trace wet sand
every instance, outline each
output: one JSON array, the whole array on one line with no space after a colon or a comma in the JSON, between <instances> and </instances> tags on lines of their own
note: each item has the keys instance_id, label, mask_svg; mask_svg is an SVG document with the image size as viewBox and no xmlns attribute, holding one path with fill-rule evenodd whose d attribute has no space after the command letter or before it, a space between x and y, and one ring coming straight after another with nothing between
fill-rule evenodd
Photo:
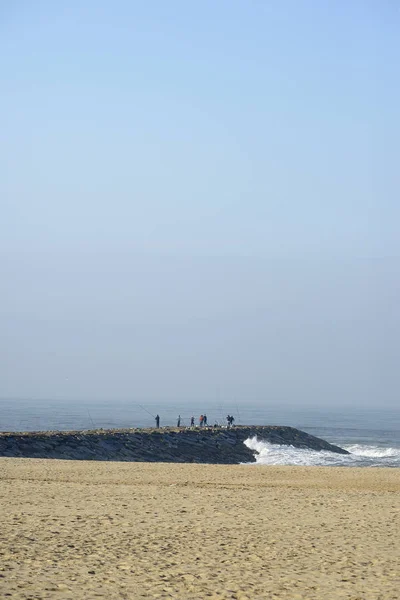
<instances>
[{"instance_id":1,"label":"wet sand","mask_svg":"<svg viewBox=\"0 0 400 600\"><path fill-rule=\"evenodd\" d=\"M73 600L99 598L256 599L260 598L307 599L398 600L400 586L399 469L378 469L160 464L95 462L0 458L0 598L56 598Z\"/></svg>"}]
</instances>

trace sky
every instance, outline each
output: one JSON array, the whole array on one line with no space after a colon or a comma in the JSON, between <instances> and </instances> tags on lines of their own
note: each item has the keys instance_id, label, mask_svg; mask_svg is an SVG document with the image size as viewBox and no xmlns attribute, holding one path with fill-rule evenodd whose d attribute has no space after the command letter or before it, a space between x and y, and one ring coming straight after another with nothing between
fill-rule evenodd
<instances>
[{"instance_id":1,"label":"sky","mask_svg":"<svg viewBox=\"0 0 400 600\"><path fill-rule=\"evenodd\" d=\"M42 0L36 2L3 0L0 11L0 397L82 400L136 399L163 402L226 398L257 403L325 406L398 406L399 382L400 171L398 167L400 144L400 9L397 0L336 2L243 0L162 1Z\"/></svg>"}]
</instances>

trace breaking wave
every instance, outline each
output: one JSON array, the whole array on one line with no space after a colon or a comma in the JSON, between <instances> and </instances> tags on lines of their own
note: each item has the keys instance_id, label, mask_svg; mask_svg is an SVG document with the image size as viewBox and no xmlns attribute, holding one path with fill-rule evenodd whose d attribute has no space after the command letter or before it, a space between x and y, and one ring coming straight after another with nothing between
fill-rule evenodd
<instances>
[{"instance_id":1,"label":"breaking wave","mask_svg":"<svg viewBox=\"0 0 400 600\"><path fill-rule=\"evenodd\" d=\"M249 449L253 450L257 464L272 465L327 466L368 467L400 467L400 449L356 444L348 446L342 446L351 454L347 455L338 454L327 451L317 451L309 449L297 448L290 446L273 444L260 440L256 437L246 439L244 443Z\"/></svg>"}]
</instances>

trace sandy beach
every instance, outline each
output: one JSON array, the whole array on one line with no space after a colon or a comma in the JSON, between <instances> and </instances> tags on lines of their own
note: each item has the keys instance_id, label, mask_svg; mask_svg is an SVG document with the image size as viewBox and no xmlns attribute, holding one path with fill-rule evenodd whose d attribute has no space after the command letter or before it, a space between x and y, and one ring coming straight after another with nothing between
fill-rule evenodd
<instances>
[{"instance_id":1,"label":"sandy beach","mask_svg":"<svg viewBox=\"0 0 400 600\"><path fill-rule=\"evenodd\" d=\"M7 598L109 598L256 599L260 598L307 599L398 600L400 586L399 473L397 469L372 469L119 463L0 458L0 596Z\"/></svg>"}]
</instances>

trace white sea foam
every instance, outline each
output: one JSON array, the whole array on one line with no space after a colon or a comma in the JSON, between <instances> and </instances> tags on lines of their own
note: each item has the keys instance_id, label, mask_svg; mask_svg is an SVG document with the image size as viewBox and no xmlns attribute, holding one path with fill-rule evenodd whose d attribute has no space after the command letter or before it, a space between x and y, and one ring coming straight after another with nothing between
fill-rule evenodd
<instances>
[{"instance_id":1,"label":"white sea foam","mask_svg":"<svg viewBox=\"0 0 400 600\"><path fill-rule=\"evenodd\" d=\"M375 446L365 446L358 444L345 447L350 454L346 455L325 451L317 451L309 449L296 448L291 446L273 444L260 440L256 437L249 438L244 442L247 447L254 451L257 464L272 465L292 465L315 466L345 466L370 467L379 466L400 467L400 449L396 448L387 448Z\"/></svg>"},{"instance_id":2,"label":"white sea foam","mask_svg":"<svg viewBox=\"0 0 400 600\"><path fill-rule=\"evenodd\" d=\"M386 448L374 446L356 444L353 445L347 446L344 448L351 453L357 456L363 457L378 458L387 458L400 459L400 448Z\"/></svg>"}]
</instances>

